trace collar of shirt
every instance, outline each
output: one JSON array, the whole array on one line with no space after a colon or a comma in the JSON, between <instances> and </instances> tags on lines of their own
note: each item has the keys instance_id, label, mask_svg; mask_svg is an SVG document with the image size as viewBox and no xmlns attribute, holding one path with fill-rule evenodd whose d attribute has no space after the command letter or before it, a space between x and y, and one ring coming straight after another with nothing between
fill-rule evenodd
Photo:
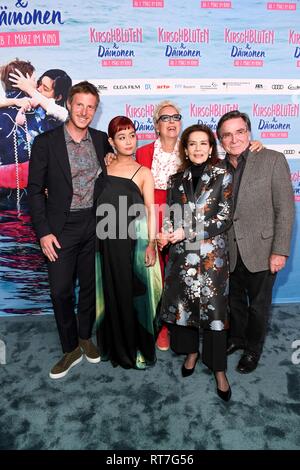
<instances>
[{"instance_id":1,"label":"collar of shirt","mask_svg":"<svg viewBox=\"0 0 300 470\"><path fill-rule=\"evenodd\" d=\"M231 164L230 159L228 154L226 154L226 159L229 163L231 166L231 167L236 169L243 161L243 163L245 162L249 152L249 145L239 156L237 160L237 166L236 168Z\"/></svg>"},{"instance_id":2,"label":"collar of shirt","mask_svg":"<svg viewBox=\"0 0 300 470\"><path fill-rule=\"evenodd\" d=\"M177 139L174 149L172 152L165 152L162 148L162 146L160 138L158 137L155 142L154 144L154 148L159 152L163 153L174 154L177 156L178 154L179 143L180 141L181 140Z\"/></svg>"},{"instance_id":3,"label":"collar of shirt","mask_svg":"<svg viewBox=\"0 0 300 470\"><path fill-rule=\"evenodd\" d=\"M74 140L70 134L67 129L66 122L64 125L64 132L66 143L67 144L72 142L76 144L78 144L78 142L74 141ZM80 142L88 140L89 142L93 142L92 141L89 131L87 130L85 137Z\"/></svg>"}]
</instances>

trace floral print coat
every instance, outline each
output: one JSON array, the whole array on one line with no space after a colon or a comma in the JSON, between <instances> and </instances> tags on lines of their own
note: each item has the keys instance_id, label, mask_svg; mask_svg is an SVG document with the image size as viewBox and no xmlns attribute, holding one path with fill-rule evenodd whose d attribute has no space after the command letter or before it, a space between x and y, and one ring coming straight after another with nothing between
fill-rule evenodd
<instances>
[{"instance_id":1,"label":"floral print coat","mask_svg":"<svg viewBox=\"0 0 300 470\"><path fill-rule=\"evenodd\" d=\"M168 263L166 268L164 289L161 307L161 320L185 326L201 327L207 329L220 331L228 328L228 297L229 275L227 239L227 231L231 224L232 206L232 176L224 161L220 161L215 165L207 163L194 192L191 170L190 168L171 177L169 181L168 196L168 207L172 206L165 220L165 230L175 230L179 227L184 227L186 239L170 246Z\"/></svg>"}]
</instances>

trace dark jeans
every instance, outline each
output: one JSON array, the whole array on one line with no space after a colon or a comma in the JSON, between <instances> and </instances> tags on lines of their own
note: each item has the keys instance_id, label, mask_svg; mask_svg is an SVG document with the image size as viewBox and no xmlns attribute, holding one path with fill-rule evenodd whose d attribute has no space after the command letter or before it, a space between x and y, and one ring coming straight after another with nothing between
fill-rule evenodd
<instances>
[{"instance_id":1,"label":"dark jeans","mask_svg":"<svg viewBox=\"0 0 300 470\"><path fill-rule=\"evenodd\" d=\"M55 262L48 261L48 270L51 296L54 312L63 352L70 352L78 346L78 336L83 339L89 339L91 335L93 325L95 318L95 217L92 210L83 209L78 211L71 212L61 234L58 238L61 248L57 250L58 258ZM76 278L78 278L79 286L79 296L77 309L78 327L74 307L75 299L74 288Z\"/></svg>"},{"instance_id":2,"label":"dark jeans","mask_svg":"<svg viewBox=\"0 0 300 470\"><path fill-rule=\"evenodd\" d=\"M243 345L246 351L254 352L259 357L262 351L265 337L270 309L272 301L272 290L276 275L271 273L269 270L253 273L249 272L238 253L237 263L235 269L230 275L230 288L229 295L230 317L230 336L229 341L235 344L239 344Z\"/></svg>"},{"instance_id":3,"label":"dark jeans","mask_svg":"<svg viewBox=\"0 0 300 470\"><path fill-rule=\"evenodd\" d=\"M202 361L209 369L215 372L218 371L225 371L227 367L226 345L227 341L227 333L225 330L221 331L203 330ZM178 354L188 354L198 352L199 348L200 330L197 328L182 326L174 324L169 325L170 335L170 345L172 350Z\"/></svg>"}]
</instances>

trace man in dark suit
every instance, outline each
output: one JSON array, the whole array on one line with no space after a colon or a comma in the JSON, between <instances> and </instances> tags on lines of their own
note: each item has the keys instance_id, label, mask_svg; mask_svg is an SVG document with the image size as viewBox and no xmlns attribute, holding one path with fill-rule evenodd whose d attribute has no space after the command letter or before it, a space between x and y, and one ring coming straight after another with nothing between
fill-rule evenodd
<instances>
[{"instance_id":1,"label":"man in dark suit","mask_svg":"<svg viewBox=\"0 0 300 470\"><path fill-rule=\"evenodd\" d=\"M95 181L101 172L99 179L107 173L103 157L111 150L106 133L88 127L92 121L99 103L99 97L96 87L85 81L75 85L70 89L67 104L70 118L64 125L36 137L33 144L29 170L28 194L33 224L43 252L47 258L50 289L55 317L64 355L61 360L50 370L50 377L54 379L64 377L72 366L82 361L82 351L89 362L96 363L101 360L98 351L90 339L95 316L95 270L94 266L95 246L95 212L93 208L93 198ZM74 309L74 281L77 277L79 282L78 325Z\"/></svg>"},{"instance_id":2,"label":"man in dark suit","mask_svg":"<svg viewBox=\"0 0 300 470\"><path fill-rule=\"evenodd\" d=\"M272 290L277 272L283 269L290 252L290 245L294 215L294 200L288 164L283 154L266 148L254 153L249 150L251 125L248 115L237 111L232 111L222 116L217 127L217 135L226 153L227 161L233 172L233 185L234 207L233 223L229 231L230 288L229 293L230 317L230 333L227 354L231 354L239 349L244 349L243 354L237 366L237 371L244 374L252 372L257 366L261 354L266 333L268 316L272 300Z\"/></svg>"}]
</instances>

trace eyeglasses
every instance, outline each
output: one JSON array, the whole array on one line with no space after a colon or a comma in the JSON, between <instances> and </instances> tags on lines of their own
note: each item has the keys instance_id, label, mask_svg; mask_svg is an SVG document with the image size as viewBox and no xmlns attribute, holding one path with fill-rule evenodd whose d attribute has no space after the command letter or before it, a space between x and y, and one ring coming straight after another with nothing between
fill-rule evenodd
<instances>
[{"instance_id":1,"label":"eyeglasses","mask_svg":"<svg viewBox=\"0 0 300 470\"><path fill-rule=\"evenodd\" d=\"M233 133L224 133L220 138L221 141L228 141L233 139L234 137L241 138L247 134L248 133L248 129L240 129Z\"/></svg>"},{"instance_id":2,"label":"eyeglasses","mask_svg":"<svg viewBox=\"0 0 300 470\"><path fill-rule=\"evenodd\" d=\"M180 121L182 119L182 115L180 114L176 114L172 115L161 115L158 119L158 121L166 122L173 121Z\"/></svg>"}]
</instances>

